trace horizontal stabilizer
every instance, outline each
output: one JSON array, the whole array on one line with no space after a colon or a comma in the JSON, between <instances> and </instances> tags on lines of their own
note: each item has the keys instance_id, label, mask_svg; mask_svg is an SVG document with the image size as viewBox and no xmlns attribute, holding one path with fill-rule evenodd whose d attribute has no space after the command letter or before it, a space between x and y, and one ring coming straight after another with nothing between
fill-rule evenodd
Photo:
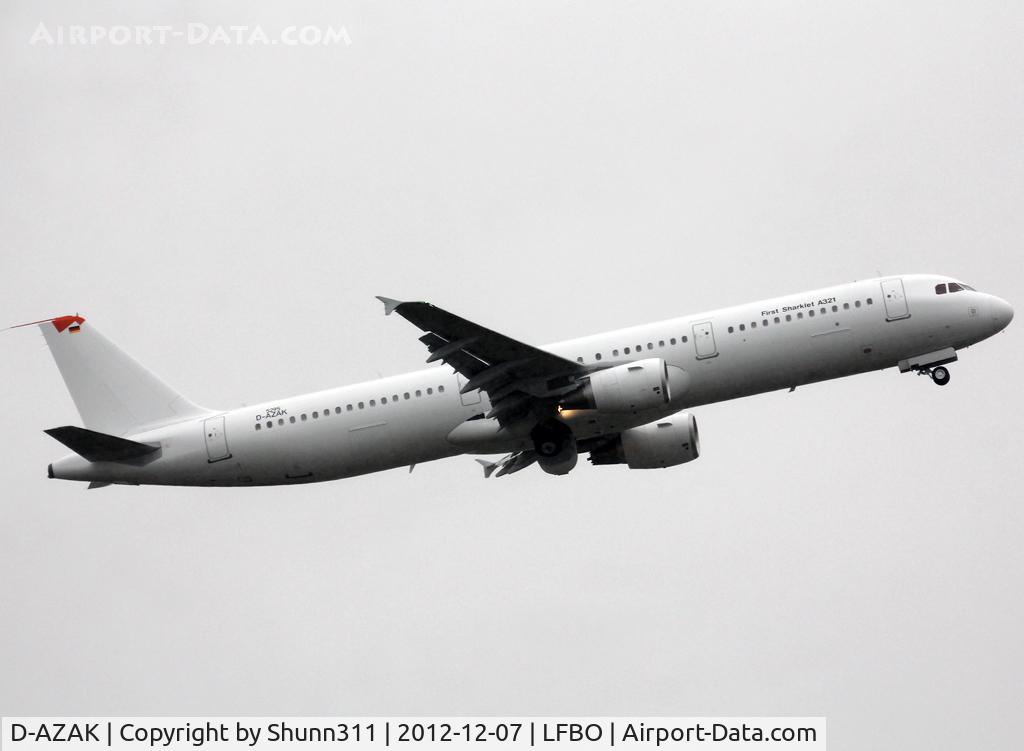
<instances>
[{"instance_id":1,"label":"horizontal stabilizer","mask_svg":"<svg viewBox=\"0 0 1024 751\"><path fill-rule=\"evenodd\" d=\"M43 431L90 462L109 461L125 461L138 458L156 452L160 446L154 446L74 426L63 426Z\"/></svg>"}]
</instances>

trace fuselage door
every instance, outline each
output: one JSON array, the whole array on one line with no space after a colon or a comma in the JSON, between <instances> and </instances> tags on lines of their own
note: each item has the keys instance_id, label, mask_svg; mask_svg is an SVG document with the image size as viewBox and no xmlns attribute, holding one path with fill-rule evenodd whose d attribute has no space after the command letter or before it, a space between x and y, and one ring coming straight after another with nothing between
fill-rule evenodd
<instances>
[{"instance_id":1,"label":"fuselage door","mask_svg":"<svg viewBox=\"0 0 1024 751\"><path fill-rule=\"evenodd\" d=\"M910 317L910 314L902 280L898 278L881 281L881 285L886 312L886 319L891 321Z\"/></svg>"},{"instance_id":2,"label":"fuselage door","mask_svg":"<svg viewBox=\"0 0 1024 751\"><path fill-rule=\"evenodd\" d=\"M697 359L702 359L714 357L718 354L711 321L693 324L692 328Z\"/></svg>"},{"instance_id":3,"label":"fuselage door","mask_svg":"<svg viewBox=\"0 0 1024 751\"><path fill-rule=\"evenodd\" d=\"M209 463L226 459L231 457L226 440L225 417L221 416L211 418L204 420L204 434Z\"/></svg>"},{"instance_id":4,"label":"fuselage door","mask_svg":"<svg viewBox=\"0 0 1024 751\"><path fill-rule=\"evenodd\" d=\"M465 386L466 381L461 374L457 374L457 383L460 390L460 397L462 405L467 406L479 404L481 400L481 395L479 390L473 390L466 393L461 393L461 389Z\"/></svg>"}]
</instances>

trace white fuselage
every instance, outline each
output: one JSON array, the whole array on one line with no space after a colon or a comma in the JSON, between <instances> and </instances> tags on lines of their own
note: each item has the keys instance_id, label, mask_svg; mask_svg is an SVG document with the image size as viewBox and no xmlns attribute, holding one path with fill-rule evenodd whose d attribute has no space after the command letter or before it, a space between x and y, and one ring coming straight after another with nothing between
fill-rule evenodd
<instances>
[{"instance_id":1,"label":"white fuselage","mask_svg":"<svg viewBox=\"0 0 1024 751\"><path fill-rule=\"evenodd\" d=\"M579 439L614 433L699 405L895 366L899 361L948 348L961 349L997 333L1009 323L1013 310L999 298L972 290L936 295L935 285L951 281L947 276L915 275L856 282L604 333L549 345L543 349L590 367L658 357L686 372L686 388L675 388L665 409L633 415L603 414L596 410L567 410L560 415ZM437 366L383 379L297 396L192 419L129 436L140 443L159 443L161 450L145 463L88 462L74 454L51 465L51 476L65 479L146 484L226 486L282 484L332 480L468 453L513 451L529 445L526 436L501 433L477 444L449 439L453 429L490 408L486 394L478 391L459 394L464 381L447 367Z\"/></svg>"}]
</instances>

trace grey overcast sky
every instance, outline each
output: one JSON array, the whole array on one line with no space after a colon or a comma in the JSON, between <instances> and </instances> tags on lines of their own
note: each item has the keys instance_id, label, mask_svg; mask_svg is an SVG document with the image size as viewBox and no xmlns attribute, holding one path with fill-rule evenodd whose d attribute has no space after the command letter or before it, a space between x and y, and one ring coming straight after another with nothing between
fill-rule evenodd
<instances>
[{"instance_id":1,"label":"grey overcast sky","mask_svg":"<svg viewBox=\"0 0 1024 751\"><path fill-rule=\"evenodd\" d=\"M1019 3L859 2L106 3L5 2L0 10L0 264L2 325L77 311L197 403L226 408L418 368L425 356L409 323L384 316L374 294L428 300L534 344L887 273L942 272L1024 305L1024 7ZM585 464L562 479L533 470L487 482L469 456L325 485L263 489L111 488L95 491L45 478L45 465L65 452L41 430L79 420L40 334L30 329L0 334L2 497L0 501L0 711L4 714L548 714L827 715L831 749L1005 749L1018 744L1024 658L1021 322L963 354L946 389L894 370L697 409L705 455L690 465L651 473ZM30 46L38 24L259 25L272 35L287 25L345 26L350 46Z\"/></svg>"}]
</instances>

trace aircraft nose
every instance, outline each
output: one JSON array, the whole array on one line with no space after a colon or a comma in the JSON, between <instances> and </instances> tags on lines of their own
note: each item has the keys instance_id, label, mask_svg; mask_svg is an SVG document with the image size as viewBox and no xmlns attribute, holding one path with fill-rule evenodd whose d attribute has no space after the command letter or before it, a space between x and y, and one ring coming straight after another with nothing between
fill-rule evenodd
<instances>
[{"instance_id":1,"label":"aircraft nose","mask_svg":"<svg viewBox=\"0 0 1024 751\"><path fill-rule=\"evenodd\" d=\"M994 322L997 326L997 330L1002 330L1010 323L1014 316L1014 311L1011 305L1006 301L993 295L990 305L991 314Z\"/></svg>"}]
</instances>

